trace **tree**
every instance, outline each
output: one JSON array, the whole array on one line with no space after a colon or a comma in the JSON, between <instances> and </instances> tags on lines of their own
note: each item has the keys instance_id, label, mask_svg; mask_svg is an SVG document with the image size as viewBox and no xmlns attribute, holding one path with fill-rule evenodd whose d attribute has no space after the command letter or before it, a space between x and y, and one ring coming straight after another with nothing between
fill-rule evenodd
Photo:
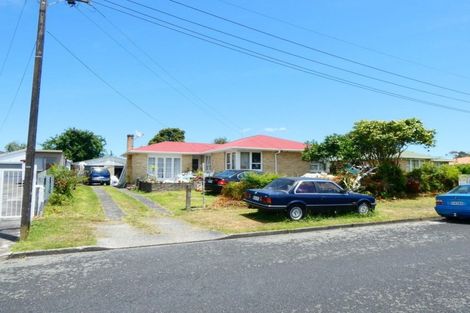
<instances>
[{"instance_id":1,"label":"tree","mask_svg":"<svg viewBox=\"0 0 470 313\"><path fill-rule=\"evenodd\" d=\"M377 166L386 163L391 163L398 165L402 153L411 145L421 145L427 148L434 146L435 142L435 130L426 129L421 121L415 118L391 121L371 121L363 120L355 123L353 129L348 135L351 139L355 148L363 161L367 162L372 165Z\"/></svg>"},{"instance_id":2,"label":"tree","mask_svg":"<svg viewBox=\"0 0 470 313\"><path fill-rule=\"evenodd\" d=\"M15 141L13 141L9 143L3 148L7 151L5 152L11 152L19 150L24 149L26 148L26 144L22 143L19 143Z\"/></svg>"},{"instance_id":3,"label":"tree","mask_svg":"<svg viewBox=\"0 0 470 313\"><path fill-rule=\"evenodd\" d=\"M332 161L345 161L349 163L355 163L360 157L357 152L350 137L346 135L333 134L326 137L322 143L319 143L315 141L307 142L307 147L303 154L303 160L308 161L321 161L325 162Z\"/></svg>"},{"instance_id":4,"label":"tree","mask_svg":"<svg viewBox=\"0 0 470 313\"><path fill-rule=\"evenodd\" d=\"M162 129L150 140L148 144L150 145L151 144L158 143L166 141L179 142L184 142L185 140L185 131L178 128L165 128L163 129Z\"/></svg>"},{"instance_id":5,"label":"tree","mask_svg":"<svg viewBox=\"0 0 470 313\"><path fill-rule=\"evenodd\" d=\"M103 156L106 143L104 138L90 131L73 128L70 128L65 130L62 134L50 138L42 144L43 149L62 150L66 158L76 162L84 160L91 159Z\"/></svg>"},{"instance_id":6,"label":"tree","mask_svg":"<svg viewBox=\"0 0 470 313\"><path fill-rule=\"evenodd\" d=\"M219 138L215 138L213 142L215 143L213 144L224 144L228 142L227 138L225 137L217 137Z\"/></svg>"},{"instance_id":7,"label":"tree","mask_svg":"<svg viewBox=\"0 0 470 313\"><path fill-rule=\"evenodd\" d=\"M468 157L470 156L470 153L469 153L462 151L450 151L449 153L453 155L453 158L457 158Z\"/></svg>"}]
</instances>

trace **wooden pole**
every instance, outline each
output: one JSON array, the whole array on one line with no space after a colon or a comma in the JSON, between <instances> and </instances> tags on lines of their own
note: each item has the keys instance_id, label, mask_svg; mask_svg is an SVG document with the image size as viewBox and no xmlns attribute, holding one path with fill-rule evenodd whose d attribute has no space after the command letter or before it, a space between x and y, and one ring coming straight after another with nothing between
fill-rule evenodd
<instances>
[{"instance_id":1,"label":"wooden pole","mask_svg":"<svg viewBox=\"0 0 470 313\"><path fill-rule=\"evenodd\" d=\"M187 184L186 187L186 210L190 210L191 208L191 184Z\"/></svg>"}]
</instances>

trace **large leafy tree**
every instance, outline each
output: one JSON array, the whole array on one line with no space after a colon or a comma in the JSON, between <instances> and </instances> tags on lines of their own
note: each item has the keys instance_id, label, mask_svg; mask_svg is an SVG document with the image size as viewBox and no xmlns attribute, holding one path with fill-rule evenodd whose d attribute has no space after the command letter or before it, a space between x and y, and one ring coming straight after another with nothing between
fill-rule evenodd
<instances>
[{"instance_id":1,"label":"large leafy tree","mask_svg":"<svg viewBox=\"0 0 470 313\"><path fill-rule=\"evenodd\" d=\"M165 128L163 129L162 129L150 140L148 144L160 143L161 142L167 141L180 142L184 142L185 140L185 131L181 129L177 128Z\"/></svg>"},{"instance_id":2,"label":"large leafy tree","mask_svg":"<svg viewBox=\"0 0 470 313\"><path fill-rule=\"evenodd\" d=\"M224 144L228 142L227 138L225 137L217 137L219 138L215 138L213 142L215 143L213 144Z\"/></svg>"},{"instance_id":3,"label":"large leafy tree","mask_svg":"<svg viewBox=\"0 0 470 313\"><path fill-rule=\"evenodd\" d=\"M26 148L26 144L23 143L19 143L15 141L13 141L4 146L6 152L11 152L19 150L24 149Z\"/></svg>"},{"instance_id":4,"label":"large leafy tree","mask_svg":"<svg viewBox=\"0 0 470 313\"><path fill-rule=\"evenodd\" d=\"M426 129L421 121L414 118L394 121L370 121L364 120L356 122L351 132L345 135L340 135L334 134L326 137L322 143L311 142L303 153L304 160L309 161L342 161L347 163L356 164L366 163L373 166L389 163L397 165L402 153L411 145L421 145L428 148L434 145L435 130Z\"/></svg>"},{"instance_id":5,"label":"large leafy tree","mask_svg":"<svg viewBox=\"0 0 470 313\"><path fill-rule=\"evenodd\" d=\"M455 158L467 157L470 156L470 153L463 151L450 151L449 153Z\"/></svg>"},{"instance_id":6,"label":"large leafy tree","mask_svg":"<svg viewBox=\"0 0 470 313\"><path fill-rule=\"evenodd\" d=\"M104 155L104 147L106 143L104 138L90 131L73 128L68 128L63 133L50 138L42 144L43 149L62 150L67 158L75 162L99 157Z\"/></svg>"}]
</instances>

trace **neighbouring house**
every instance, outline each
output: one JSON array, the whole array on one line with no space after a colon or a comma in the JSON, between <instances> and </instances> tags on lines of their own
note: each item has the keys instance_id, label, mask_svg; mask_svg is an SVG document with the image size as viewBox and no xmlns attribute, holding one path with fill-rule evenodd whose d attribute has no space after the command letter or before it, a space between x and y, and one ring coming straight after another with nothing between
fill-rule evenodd
<instances>
[{"instance_id":1,"label":"neighbouring house","mask_svg":"<svg viewBox=\"0 0 470 313\"><path fill-rule=\"evenodd\" d=\"M66 166L70 167L70 161L66 160L64 153L60 150L36 150L35 157L35 164L37 167L37 171L40 172L44 171L50 168L53 164L59 165ZM26 157L26 149L0 154L0 169L22 169L24 165Z\"/></svg>"},{"instance_id":2,"label":"neighbouring house","mask_svg":"<svg viewBox=\"0 0 470 313\"><path fill-rule=\"evenodd\" d=\"M83 170L89 170L93 167L100 167L107 168L112 176L113 175L119 178L121 174L126 163L126 158L115 156L104 156L104 157L87 160L76 162L72 164L73 168L80 170L83 165Z\"/></svg>"},{"instance_id":3,"label":"neighbouring house","mask_svg":"<svg viewBox=\"0 0 470 313\"><path fill-rule=\"evenodd\" d=\"M456 158L451 161L451 164L459 165L460 164L470 164L470 157L459 157L461 158Z\"/></svg>"},{"instance_id":4,"label":"neighbouring house","mask_svg":"<svg viewBox=\"0 0 470 313\"><path fill-rule=\"evenodd\" d=\"M149 175L163 181L173 179L178 175L185 172L203 170L207 172L216 172L228 169L249 169L275 173L288 176L298 176L313 171L323 171L328 169L323 163L311 163L302 160L301 156L306 146L305 143L268 136L260 135L244 138L223 144L192 143L186 142L163 142L137 148L133 147L134 139L133 135L128 135L127 140L127 182L135 182L137 178L143 178Z\"/></svg>"},{"instance_id":5,"label":"neighbouring house","mask_svg":"<svg viewBox=\"0 0 470 313\"><path fill-rule=\"evenodd\" d=\"M416 169L421 168L422 165L427 162L431 162L438 166L445 165L449 165L452 160L438 157L434 157L429 155L417 153L409 151L403 152L399 161L399 165L402 170L406 172L410 172Z\"/></svg>"}]
</instances>

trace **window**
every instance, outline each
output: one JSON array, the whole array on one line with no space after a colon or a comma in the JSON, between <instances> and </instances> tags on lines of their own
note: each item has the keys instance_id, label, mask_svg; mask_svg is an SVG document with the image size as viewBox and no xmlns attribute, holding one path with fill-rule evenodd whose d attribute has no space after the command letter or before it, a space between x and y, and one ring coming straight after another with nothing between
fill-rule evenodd
<instances>
[{"instance_id":1,"label":"window","mask_svg":"<svg viewBox=\"0 0 470 313\"><path fill-rule=\"evenodd\" d=\"M213 171L212 170L212 160L211 155L207 155L205 156L204 157L205 169L203 169L207 172Z\"/></svg>"},{"instance_id":2,"label":"window","mask_svg":"<svg viewBox=\"0 0 470 313\"><path fill-rule=\"evenodd\" d=\"M161 178L160 179L164 178L164 158L159 157L157 161L157 178Z\"/></svg>"},{"instance_id":3,"label":"window","mask_svg":"<svg viewBox=\"0 0 470 313\"><path fill-rule=\"evenodd\" d=\"M241 152L240 155L240 169L250 169L250 153L248 152Z\"/></svg>"},{"instance_id":4,"label":"window","mask_svg":"<svg viewBox=\"0 0 470 313\"><path fill-rule=\"evenodd\" d=\"M165 178L172 178L172 163L173 159L171 158L165 158Z\"/></svg>"},{"instance_id":5,"label":"window","mask_svg":"<svg viewBox=\"0 0 470 313\"><path fill-rule=\"evenodd\" d=\"M234 152L232 153L226 153L226 169L236 169L236 153Z\"/></svg>"},{"instance_id":6,"label":"window","mask_svg":"<svg viewBox=\"0 0 470 313\"><path fill-rule=\"evenodd\" d=\"M421 168L423 162L422 160L418 160L414 159L415 160L409 160L408 163L408 171L413 171L415 169Z\"/></svg>"},{"instance_id":7,"label":"window","mask_svg":"<svg viewBox=\"0 0 470 313\"><path fill-rule=\"evenodd\" d=\"M147 167L147 174L151 176L155 176L156 174L156 163L155 165L156 160L155 157L150 157L148 158Z\"/></svg>"},{"instance_id":8,"label":"window","mask_svg":"<svg viewBox=\"0 0 470 313\"><path fill-rule=\"evenodd\" d=\"M323 164L319 162L312 162L310 165L310 172L314 173L318 173L326 171L325 170L324 164Z\"/></svg>"},{"instance_id":9,"label":"window","mask_svg":"<svg viewBox=\"0 0 470 313\"><path fill-rule=\"evenodd\" d=\"M304 181L298 186L295 192L299 194L306 193L314 193L316 192L315 183L311 181Z\"/></svg>"},{"instance_id":10,"label":"window","mask_svg":"<svg viewBox=\"0 0 470 313\"><path fill-rule=\"evenodd\" d=\"M319 193L341 193L342 191L342 189L336 185L330 182L316 182L316 187Z\"/></svg>"},{"instance_id":11,"label":"window","mask_svg":"<svg viewBox=\"0 0 470 313\"><path fill-rule=\"evenodd\" d=\"M262 158L261 157L261 153L259 152L252 152L251 155L251 169L256 170L261 170L261 162Z\"/></svg>"},{"instance_id":12,"label":"window","mask_svg":"<svg viewBox=\"0 0 470 313\"><path fill-rule=\"evenodd\" d=\"M181 159L179 158L174 158L173 161L174 162L173 169L173 177L175 177L181 173Z\"/></svg>"}]
</instances>

